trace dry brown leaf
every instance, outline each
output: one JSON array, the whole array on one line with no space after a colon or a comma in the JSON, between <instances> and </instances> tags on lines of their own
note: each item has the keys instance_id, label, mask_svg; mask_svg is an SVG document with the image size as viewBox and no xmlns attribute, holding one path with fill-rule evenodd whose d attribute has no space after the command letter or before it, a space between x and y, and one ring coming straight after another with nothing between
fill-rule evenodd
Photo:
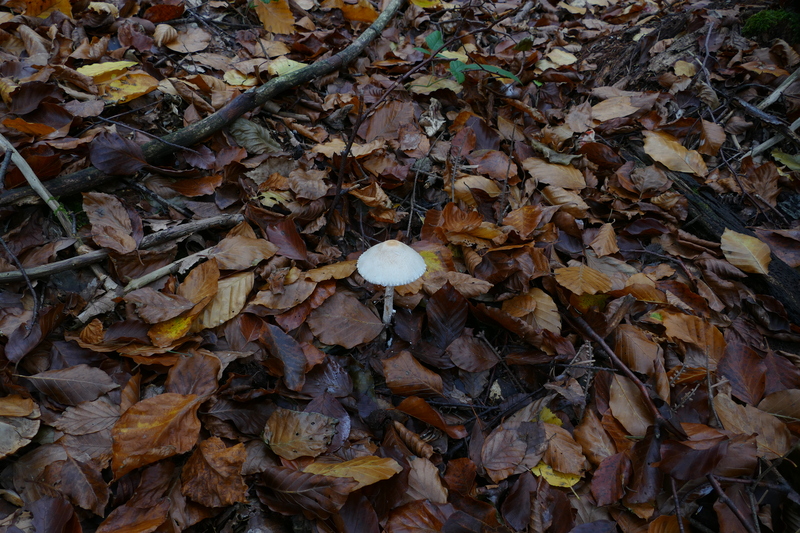
<instances>
[{"instance_id":1,"label":"dry brown leaf","mask_svg":"<svg viewBox=\"0 0 800 533\"><path fill-rule=\"evenodd\" d=\"M268 419L263 436L264 440L275 453L283 458L291 460L306 456L316 457L325 452L330 445L332 437L336 433L337 419L317 413L301 412L278 408Z\"/></svg>"},{"instance_id":2,"label":"dry brown leaf","mask_svg":"<svg viewBox=\"0 0 800 533\"><path fill-rule=\"evenodd\" d=\"M218 282L218 289L212 300L204 307L202 312L192 325L190 331L195 332L221 325L239 314L247 302L247 298L254 285L255 275L251 272L242 272L223 279Z\"/></svg>"},{"instance_id":3,"label":"dry brown leaf","mask_svg":"<svg viewBox=\"0 0 800 533\"><path fill-rule=\"evenodd\" d=\"M542 460L548 465L558 472L577 475L582 475L585 469L585 458L582 452L581 446L577 444L570 433L565 429L554 424L546 423L543 425L548 443L548 447L544 454Z\"/></svg>"},{"instance_id":4,"label":"dry brown leaf","mask_svg":"<svg viewBox=\"0 0 800 533\"><path fill-rule=\"evenodd\" d=\"M281 34L291 34L295 31L294 27L295 19L289 7L287 0L278 0L274 1L270 0L256 0L255 5L255 11L265 30L269 32Z\"/></svg>"},{"instance_id":5,"label":"dry brown leaf","mask_svg":"<svg viewBox=\"0 0 800 533\"><path fill-rule=\"evenodd\" d=\"M441 504L447 503L448 491L443 484L438 470L430 460L422 457L417 457L409 461L411 468L409 472L408 483L408 487L405 496L405 502L420 500Z\"/></svg>"},{"instance_id":6,"label":"dry brown leaf","mask_svg":"<svg viewBox=\"0 0 800 533\"><path fill-rule=\"evenodd\" d=\"M601 122L614 119L628 116L640 110L640 108L631 104L631 96L617 96L602 101L591 107L591 114L592 118Z\"/></svg>"},{"instance_id":7,"label":"dry brown leaf","mask_svg":"<svg viewBox=\"0 0 800 533\"><path fill-rule=\"evenodd\" d=\"M247 487L241 474L242 468L246 458L245 445L240 443L228 448L219 437L211 437L200 444L184 465L181 476L182 484L182 493L197 502L208 507L223 507L247 500Z\"/></svg>"},{"instance_id":8,"label":"dry brown leaf","mask_svg":"<svg viewBox=\"0 0 800 533\"><path fill-rule=\"evenodd\" d=\"M208 47L212 39L212 35L200 27L191 28L185 32L179 32L175 39L164 43L166 47L176 52L187 54L200 52Z\"/></svg>"},{"instance_id":9,"label":"dry brown leaf","mask_svg":"<svg viewBox=\"0 0 800 533\"><path fill-rule=\"evenodd\" d=\"M610 278L601 272L584 265L573 267L559 268L554 271L557 282L561 285L577 295L604 293L612 290L612 284Z\"/></svg>"},{"instance_id":10,"label":"dry brown leaf","mask_svg":"<svg viewBox=\"0 0 800 533\"><path fill-rule=\"evenodd\" d=\"M715 397L713 401L716 412L725 429L745 436L755 434L759 456L767 460L777 459L787 453L792 447L792 437L785 424L776 417L748 404L744 406L736 404L730 397L720 394Z\"/></svg>"},{"instance_id":11,"label":"dry brown leaf","mask_svg":"<svg viewBox=\"0 0 800 533\"><path fill-rule=\"evenodd\" d=\"M407 350L403 350L397 355L382 361L386 384L394 394L405 396L412 396L416 395L425 397L442 395L443 385L441 376L420 364Z\"/></svg>"},{"instance_id":12,"label":"dry brown leaf","mask_svg":"<svg viewBox=\"0 0 800 533\"><path fill-rule=\"evenodd\" d=\"M721 331L706 320L695 316L677 313L662 312L662 317L668 338L694 344L706 356L705 360L697 360L689 359L684 361L686 366L694 368L707 368L711 371L715 371L719 362L723 358L727 344Z\"/></svg>"},{"instance_id":13,"label":"dry brown leaf","mask_svg":"<svg viewBox=\"0 0 800 533\"><path fill-rule=\"evenodd\" d=\"M350 261L343 261L312 269L306 272L306 278L314 282L320 282L332 279L343 279L348 277L356 270L357 262L355 259Z\"/></svg>"},{"instance_id":14,"label":"dry brown leaf","mask_svg":"<svg viewBox=\"0 0 800 533\"><path fill-rule=\"evenodd\" d=\"M594 250L598 257L614 254L618 252L619 248L617 244L616 236L612 223L605 223L599 230L596 236L588 245Z\"/></svg>"},{"instance_id":15,"label":"dry brown leaf","mask_svg":"<svg viewBox=\"0 0 800 533\"><path fill-rule=\"evenodd\" d=\"M635 384L629 378L615 374L610 389L609 406L614 417L623 425L630 435L642 437L646 434L647 430L654 422L653 414L645 402L641 392Z\"/></svg>"},{"instance_id":16,"label":"dry brown leaf","mask_svg":"<svg viewBox=\"0 0 800 533\"><path fill-rule=\"evenodd\" d=\"M195 444L200 432L200 422L196 415L201 402L196 395L184 395L172 393L165 393L140 401L128 409L120 418L112 430L113 442L113 455L111 467L117 480L132 470L190 450Z\"/></svg>"},{"instance_id":17,"label":"dry brown leaf","mask_svg":"<svg viewBox=\"0 0 800 533\"><path fill-rule=\"evenodd\" d=\"M721 248L728 262L746 272L759 274L768 275L771 258L769 246L755 237L750 236L735 232L726 228L721 238Z\"/></svg>"},{"instance_id":18,"label":"dry brown leaf","mask_svg":"<svg viewBox=\"0 0 800 533\"><path fill-rule=\"evenodd\" d=\"M706 165L702 157L698 152L684 148L676 138L666 133L662 132L644 131L645 140L644 147L646 153L652 158L665 166L669 169L674 171L694 174L701 177L705 176L708 172Z\"/></svg>"},{"instance_id":19,"label":"dry brown leaf","mask_svg":"<svg viewBox=\"0 0 800 533\"><path fill-rule=\"evenodd\" d=\"M572 166L553 164L549 163L542 159L534 157L524 160L522 165L529 173L533 178L539 182L566 189L577 190L581 190L586 187L586 182L581 172Z\"/></svg>"},{"instance_id":20,"label":"dry brown leaf","mask_svg":"<svg viewBox=\"0 0 800 533\"><path fill-rule=\"evenodd\" d=\"M311 312L307 322L313 333L325 344L335 344L349 349L372 340L379 335L383 328L383 323L376 315L349 293L339 291Z\"/></svg>"}]
</instances>

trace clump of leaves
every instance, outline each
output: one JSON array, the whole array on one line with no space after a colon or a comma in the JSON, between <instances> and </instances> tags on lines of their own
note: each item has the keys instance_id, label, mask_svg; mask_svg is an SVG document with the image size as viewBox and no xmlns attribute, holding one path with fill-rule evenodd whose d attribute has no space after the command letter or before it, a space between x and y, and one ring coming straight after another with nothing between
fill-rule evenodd
<instances>
[{"instance_id":1,"label":"clump of leaves","mask_svg":"<svg viewBox=\"0 0 800 533\"><path fill-rule=\"evenodd\" d=\"M759 37L763 35L768 35L771 40L777 36L783 38L792 44L800 41L800 13L796 13L784 10L764 10L749 17L743 27L743 34L748 37Z\"/></svg>"}]
</instances>

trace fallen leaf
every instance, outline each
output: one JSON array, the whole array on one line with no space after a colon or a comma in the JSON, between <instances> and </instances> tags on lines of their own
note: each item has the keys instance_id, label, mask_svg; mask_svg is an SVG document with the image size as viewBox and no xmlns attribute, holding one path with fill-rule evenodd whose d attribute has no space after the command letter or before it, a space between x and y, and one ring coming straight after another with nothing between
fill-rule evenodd
<instances>
[{"instance_id":1,"label":"fallen leaf","mask_svg":"<svg viewBox=\"0 0 800 533\"><path fill-rule=\"evenodd\" d=\"M727 260L736 267L746 272L759 274L768 275L771 258L769 246L764 243L755 237L750 236L735 232L726 228L721 238L721 248Z\"/></svg>"},{"instance_id":2,"label":"fallen leaf","mask_svg":"<svg viewBox=\"0 0 800 533\"><path fill-rule=\"evenodd\" d=\"M656 161L661 163L669 169L675 171L688 173L703 177L708 173L708 171L704 161L699 153L693 150L688 150L681 145L676 138L666 133L650 131L644 131L643 134L645 138L644 149L647 154Z\"/></svg>"}]
</instances>

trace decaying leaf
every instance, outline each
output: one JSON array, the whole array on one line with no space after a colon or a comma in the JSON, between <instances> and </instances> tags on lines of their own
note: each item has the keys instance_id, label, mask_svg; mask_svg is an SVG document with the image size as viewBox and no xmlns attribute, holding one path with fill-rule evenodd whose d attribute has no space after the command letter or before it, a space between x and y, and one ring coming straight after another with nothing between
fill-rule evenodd
<instances>
[{"instance_id":1,"label":"decaying leaf","mask_svg":"<svg viewBox=\"0 0 800 533\"><path fill-rule=\"evenodd\" d=\"M278 408L270 417L264 431L264 440L276 454L290 460L305 456L315 457L323 453L331 443L331 439L336 430L337 420L317 413L307 413Z\"/></svg>"}]
</instances>

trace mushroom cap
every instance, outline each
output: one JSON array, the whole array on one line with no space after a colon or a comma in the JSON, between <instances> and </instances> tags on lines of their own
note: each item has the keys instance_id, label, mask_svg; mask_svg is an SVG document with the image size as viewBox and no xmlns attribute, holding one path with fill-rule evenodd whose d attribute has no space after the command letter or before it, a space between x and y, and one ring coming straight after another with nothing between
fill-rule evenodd
<instances>
[{"instance_id":1,"label":"mushroom cap","mask_svg":"<svg viewBox=\"0 0 800 533\"><path fill-rule=\"evenodd\" d=\"M373 284L391 287L408 284L420 278L425 272L427 267L421 255L410 247L396 240L388 240L370 248L361 255L357 263L358 272L365 280Z\"/></svg>"}]
</instances>

